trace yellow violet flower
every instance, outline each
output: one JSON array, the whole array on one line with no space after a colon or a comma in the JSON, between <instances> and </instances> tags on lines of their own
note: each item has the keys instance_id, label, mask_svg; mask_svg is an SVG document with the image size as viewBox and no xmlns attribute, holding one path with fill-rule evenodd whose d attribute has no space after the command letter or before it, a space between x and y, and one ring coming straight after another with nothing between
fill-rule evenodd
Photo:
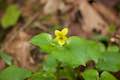
<instances>
[{"instance_id":1,"label":"yellow violet flower","mask_svg":"<svg viewBox=\"0 0 120 80\"><path fill-rule=\"evenodd\" d=\"M58 30L55 30L55 34L56 38L55 39L58 43L59 45L63 46L65 43L67 39L66 35L68 34L68 28L65 28L60 31Z\"/></svg>"}]
</instances>

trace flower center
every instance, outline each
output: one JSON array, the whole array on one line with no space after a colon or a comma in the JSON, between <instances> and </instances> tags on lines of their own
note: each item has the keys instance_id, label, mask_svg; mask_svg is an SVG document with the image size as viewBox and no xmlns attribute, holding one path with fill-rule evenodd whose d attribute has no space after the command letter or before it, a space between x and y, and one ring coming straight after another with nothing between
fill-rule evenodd
<instances>
[{"instance_id":1,"label":"flower center","mask_svg":"<svg viewBox=\"0 0 120 80\"><path fill-rule=\"evenodd\" d=\"M60 36L59 38L60 40L64 40L64 37Z\"/></svg>"}]
</instances>

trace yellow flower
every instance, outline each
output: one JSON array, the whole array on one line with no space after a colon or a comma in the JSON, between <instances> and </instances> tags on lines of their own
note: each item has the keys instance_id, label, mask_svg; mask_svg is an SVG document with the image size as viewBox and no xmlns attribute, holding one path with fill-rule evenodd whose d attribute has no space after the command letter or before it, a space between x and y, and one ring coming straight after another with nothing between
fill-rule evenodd
<instances>
[{"instance_id":1,"label":"yellow flower","mask_svg":"<svg viewBox=\"0 0 120 80\"><path fill-rule=\"evenodd\" d=\"M60 31L58 30L55 30L55 34L56 38L55 39L58 43L59 45L63 46L65 43L67 39L66 35L68 34L68 28L65 28Z\"/></svg>"}]
</instances>

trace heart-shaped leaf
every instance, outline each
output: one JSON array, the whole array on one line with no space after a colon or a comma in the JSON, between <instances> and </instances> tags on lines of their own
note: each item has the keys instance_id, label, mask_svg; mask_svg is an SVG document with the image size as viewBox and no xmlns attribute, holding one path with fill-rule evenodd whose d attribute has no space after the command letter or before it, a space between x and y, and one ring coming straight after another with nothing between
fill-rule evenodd
<instances>
[{"instance_id":1,"label":"heart-shaped leaf","mask_svg":"<svg viewBox=\"0 0 120 80\"><path fill-rule=\"evenodd\" d=\"M0 80L23 80L31 76L31 72L21 68L19 68L15 66L11 66L9 67L4 70L0 72Z\"/></svg>"},{"instance_id":2,"label":"heart-shaped leaf","mask_svg":"<svg viewBox=\"0 0 120 80\"><path fill-rule=\"evenodd\" d=\"M19 18L21 13L17 5L14 4L9 6L8 7L5 13L5 14L2 18L1 23L3 28L5 28L5 29L10 27L14 25L15 25Z\"/></svg>"}]
</instances>

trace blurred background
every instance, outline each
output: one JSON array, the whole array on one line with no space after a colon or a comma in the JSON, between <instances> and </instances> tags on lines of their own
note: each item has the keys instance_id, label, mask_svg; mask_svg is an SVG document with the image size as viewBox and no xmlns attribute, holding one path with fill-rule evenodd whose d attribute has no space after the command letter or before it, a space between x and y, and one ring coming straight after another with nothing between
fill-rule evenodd
<instances>
[{"instance_id":1,"label":"blurred background","mask_svg":"<svg viewBox=\"0 0 120 80\"><path fill-rule=\"evenodd\" d=\"M42 32L47 32L53 34L54 30L58 29L62 29L64 27L68 27L69 29L69 34L70 36L75 35L89 39L91 39L101 41L106 45L110 43L114 43L120 46L120 0L0 0L0 51L1 51L8 54L8 55L12 56L13 62L14 64L24 68L29 69L34 71L38 69L41 65L39 63L43 61L45 54L42 52L36 47L30 44L29 40L34 36ZM0 61L0 70L6 67L7 66L1 58Z\"/></svg>"}]
</instances>

